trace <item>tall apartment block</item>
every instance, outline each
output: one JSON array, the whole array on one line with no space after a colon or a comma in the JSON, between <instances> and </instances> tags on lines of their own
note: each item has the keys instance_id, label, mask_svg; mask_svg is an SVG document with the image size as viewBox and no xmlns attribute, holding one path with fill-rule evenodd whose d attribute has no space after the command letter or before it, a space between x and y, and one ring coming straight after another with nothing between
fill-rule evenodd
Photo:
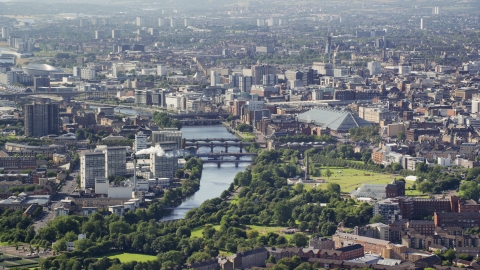
<instances>
[{"instance_id":1,"label":"tall apartment block","mask_svg":"<svg viewBox=\"0 0 480 270\"><path fill-rule=\"evenodd\" d=\"M143 150L147 148L147 134L146 136L143 132L139 132L139 133L135 135L135 152L137 152Z\"/></svg>"},{"instance_id":2,"label":"tall apartment block","mask_svg":"<svg viewBox=\"0 0 480 270\"><path fill-rule=\"evenodd\" d=\"M105 168L104 177L108 178L110 176L122 176L126 174L126 148L121 146L113 147L101 146L97 146L96 151L101 151L105 156Z\"/></svg>"},{"instance_id":3,"label":"tall apartment block","mask_svg":"<svg viewBox=\"0 0 480 270\"><path fill-rule=\"evenodd\" d=\"M162 148L166 155L159 156L156 154L150 154L150 170L155 178L169 178L173 179L175 171L178 169L178 158L174 154L175 150L177 150L177 142L173 141L165 141L158 143Z\"/></svg>"},{"instance_id":4,"label":"tall apartment block","mask_svg":"<svg viewBox=\"0 0 480 270\"><path fill-rule=\"evenodd\" d=\"M58 134L59 132L60 121L59 114L59 105L55 103L45 101L43 102L33 102L32 104L28 104L24 105L25 124L24 129L26 136L38 137L45 136L51 134Z\"/></svg>"},{"instance_id":5,"label":"tall apartment block","mask_svg":"<svg viewBox=\"0 0 480 270\"><path fill-rule=\"evenodd\" d=\"M94 188L95 186L95 178L105 178L105 154L102 152L91 152L89 153L85 153L80 157L81 189Z\"/></svg>"}]
</instances>

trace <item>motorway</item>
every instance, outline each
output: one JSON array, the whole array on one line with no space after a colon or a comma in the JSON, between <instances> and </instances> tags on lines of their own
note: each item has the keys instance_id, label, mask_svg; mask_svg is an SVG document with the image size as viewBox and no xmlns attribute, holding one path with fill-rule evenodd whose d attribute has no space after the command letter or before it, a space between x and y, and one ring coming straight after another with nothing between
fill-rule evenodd
<instances>
[{"instance_id":1,"label":"motorway","mask_svg":"<svg viewBox=\"0 0 480 270\"><path fill-rule=\"evenodd\" d=\"M75 190L77 184L75 179L80 172L74 172L70 174L70 175L63 186L62 186L60 191L55 195L52 198L49 209L44 209L41 217L35 220L34 224L35 232L42 228L46 226L49 221L55 218L55 214L54 209L61 206L61 202L60 201L64 199Z\"/></svg>"}]
</instances>

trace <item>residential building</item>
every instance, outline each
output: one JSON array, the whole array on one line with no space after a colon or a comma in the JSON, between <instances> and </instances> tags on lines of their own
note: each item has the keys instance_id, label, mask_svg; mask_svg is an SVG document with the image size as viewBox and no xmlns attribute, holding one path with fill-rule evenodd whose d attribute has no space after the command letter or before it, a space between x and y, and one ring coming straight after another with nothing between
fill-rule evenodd
<instances>
[{"instance_id":1,"label":"residential building","mask_svg":"<svg viewBox=\"0 0 480 270\"><path fill-rule=\"evenodd\" d=\"M358 226L354 227L354 234L357 235L368 237L370 237L383 240L390 241L390 226L382 223L375 223L373 224L369 224L365 226L359 227Z\"/></svg>"},{"instance_id":2,"label":"residential building","mask_svg":"<svg viewBox=\"0 0 480 270\"><path fill-rule=\"evenodd\" d=\"M159 156L155 153L156 154L150 154L150 171L153 175L153 177L174 179L173 178L178 165L178 158L173 155L172 150L174 149L166 149L162 147L165 152L170 155L165 155Z\"/></svg>"},{"instance_id":3,"label":"residential building","mask_svg":"<svg viewBox=\"0 0 480 270\"><path fill-rule=\"evenodd\" d=\"M435 227L454 227L467 228L480 227L480 212L465 212L461 213L455 212L444 212L436 211L434 214L434 221Z\"/></svg>"},{"instance_id":4,"label":"residential building","mask_svg":"<svg viewBox=\"0 0 480 270\"><path fill-rule=\"evenodd\" d=\"M105 167L106 163L105 158L105 154L101 152L88 152L81 155L80 160L80 167L81 189L94 188L95 184L95 178L105 178Z\"/></svg>"},{"instance_id":5,"label":"residential building","mask_svg":"<svg viewBox=\"0 0 480 270\"><path fill-rule=\"evenodd\" d=\"M411 220L407 222L407 228L410 230L414 230L419 233L423 235L433 235L435 231L435 225L434 221L428 220Z\"/></svg>"},{"instance_id":6,"label":"residential building","mask_svg":"<svg viewBox=\"0 0 480 270\"><path fill-rule=\"evenodd\" d=\"M378 254L382 254L382 251L391 247L392 243L388 241L367 237L344 233L338 232L332 236L332 239L335 243L336 248L340 248L345 247L350 245L359 244L364 247L364 252L367 253Z\"/></svg>"},{"instance_id":7,"label":"residential building","mask_svg":"<svg viewBox=\"0 0 480 270\"><path fill-rule=\"evenodd\" d=\"M387 223L388 224L392 223L396 220L402 219L401 212L400 204L397 200L389 198L375 203L374 206L374 216L378 215L382 215L383 217L383 222Z\"/></svg>"},{"instance_id":8,"label":"residential building","mask_svg":"<svg viewBox=\"0 0 480 270\"><path fill-rule=\"evenodd\" d=\"M97 146L97 151L101 151L105 156L105 172L104 177L115 176L124 176L126 173L126 147L118 146L119 147L108 146L110 147L102 146Z\"/></svg>"},{"instance_id":9,"label":"residential building","mask_svg":"<svg viewBox=\"0 0 480 270\"><path fill-rule=\"evenodd\" d=\"M147 134L146 136L143 132L139 132L139 133L135 135L135 141L134 148L135 152L142 151L140 150L147 149Z\"/></svg>"},{"instance_id":10,"label":"residential building","mask_svg":"<svg viewBox=\"0 0 480 270\"><path fill-rule=\"evenodd\" d=\"M32 104L28 104L24 105L24 112L25 122L24 127L26 136L37 137L45 136L51 134L58 134L60 125L59 110L59 105L48 101L42 102L38 102L34 101Z\"/></svg>"},{"instance_id":11,"label":"residential building","mask_svg":"<svg viewBox=\"0 0 480 270\"><path fill-rule=\"evenodd\" d=\"M55 216L57 217L64 216L68 216L70 212L70 209L66 207L62 206L63 207L58 207L54 208Z\"/></svg>"},{"instance_id":12,"label":"residential building","mask_svg":"<svg viewBox=\"0 0 480 270\"><path fill-rule=\"evenodd\" d=\"M314 237L309 240L309 247L311 247L315 249L332 249L332 251L335 247L335 243L332 240L328 238L318 237Z\"/></svg>"},{"instance_id":13,"label":"residential building","mask_svg":"<svg viewBox=\"0 0 480 270\"><path fill-rule=\"evenodd\" d=\"M136 19L136 26L143 26L144 24L144 18L139 16L137 16Z\"/></svg>"},{"instance_id":14,"label":"residential building","mask_svg":"<svg viewBox=\"0 0 480 270\"><path fill-rule=\"evenodd\" d=\"M364 248L362 245L358 244L355 244L346 246L336 249L336 250L341 252L340 260L350 260L359 258L364 257L365 253L364 252Z\"/></svg>"},{"instance_id":15,"label":"residential building","mask_svg":"<svg viewBox=\"0 0 480 270\"><path fill-rule=\"evenodd\" d=\"M122 205L113 205L115 206L110 206L108 207L108 211L119 216L123 216L125 212L125 207Z\"/></svg>"}]
</instances>

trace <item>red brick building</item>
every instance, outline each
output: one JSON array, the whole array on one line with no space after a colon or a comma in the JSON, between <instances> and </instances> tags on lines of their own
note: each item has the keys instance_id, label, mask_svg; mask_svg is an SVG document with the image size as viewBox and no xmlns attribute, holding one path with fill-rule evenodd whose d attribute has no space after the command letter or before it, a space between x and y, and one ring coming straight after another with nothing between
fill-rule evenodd
<instances>
[{"instance_id":1,"label":"red brick building","mask_svg":"<svg viewBox=\"0 0 480 270\"><path fill-rule=\"evenodd\" d=\"M362 257L364 257L364 248L362 245L358 244L353 244L355 245L350 245L345 247L339 248L338 247L337 251L341 251L340 258L342 260L350 260Z\"/></svg>"}]
</instances>

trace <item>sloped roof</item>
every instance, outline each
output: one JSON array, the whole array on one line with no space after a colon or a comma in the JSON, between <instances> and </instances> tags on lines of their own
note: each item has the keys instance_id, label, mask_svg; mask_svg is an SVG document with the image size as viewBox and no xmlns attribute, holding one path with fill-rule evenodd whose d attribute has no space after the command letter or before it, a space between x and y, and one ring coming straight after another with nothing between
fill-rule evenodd
<instances>
[{"instance_id":1,"label":"sloped roof","mask_svg":"<svg viewBox=\"0 0 480 270\"><path fill-rule=\"evenodd\" d=\"M383 184L364 184L357 189L351 192L351 196L356 198L360 197L364 197L378 199L382 199L386 197L386 191L385 189L387 185Z\"/></svg>"},{"instance_id":2,"label":"sloped roof","mask_svg":"<svg viewBox=\"0 0 480 270\"><path fill-rule=\"evenodd\" d=\"M324 108L317 108L298 115L297 120L298 122L307 123L312 123L318 126L327 127L332 130L349 130L350 128L354 128L366 126L371 126L371 123L350 112L330 109Z\"/></svg>"}]
</instances>

